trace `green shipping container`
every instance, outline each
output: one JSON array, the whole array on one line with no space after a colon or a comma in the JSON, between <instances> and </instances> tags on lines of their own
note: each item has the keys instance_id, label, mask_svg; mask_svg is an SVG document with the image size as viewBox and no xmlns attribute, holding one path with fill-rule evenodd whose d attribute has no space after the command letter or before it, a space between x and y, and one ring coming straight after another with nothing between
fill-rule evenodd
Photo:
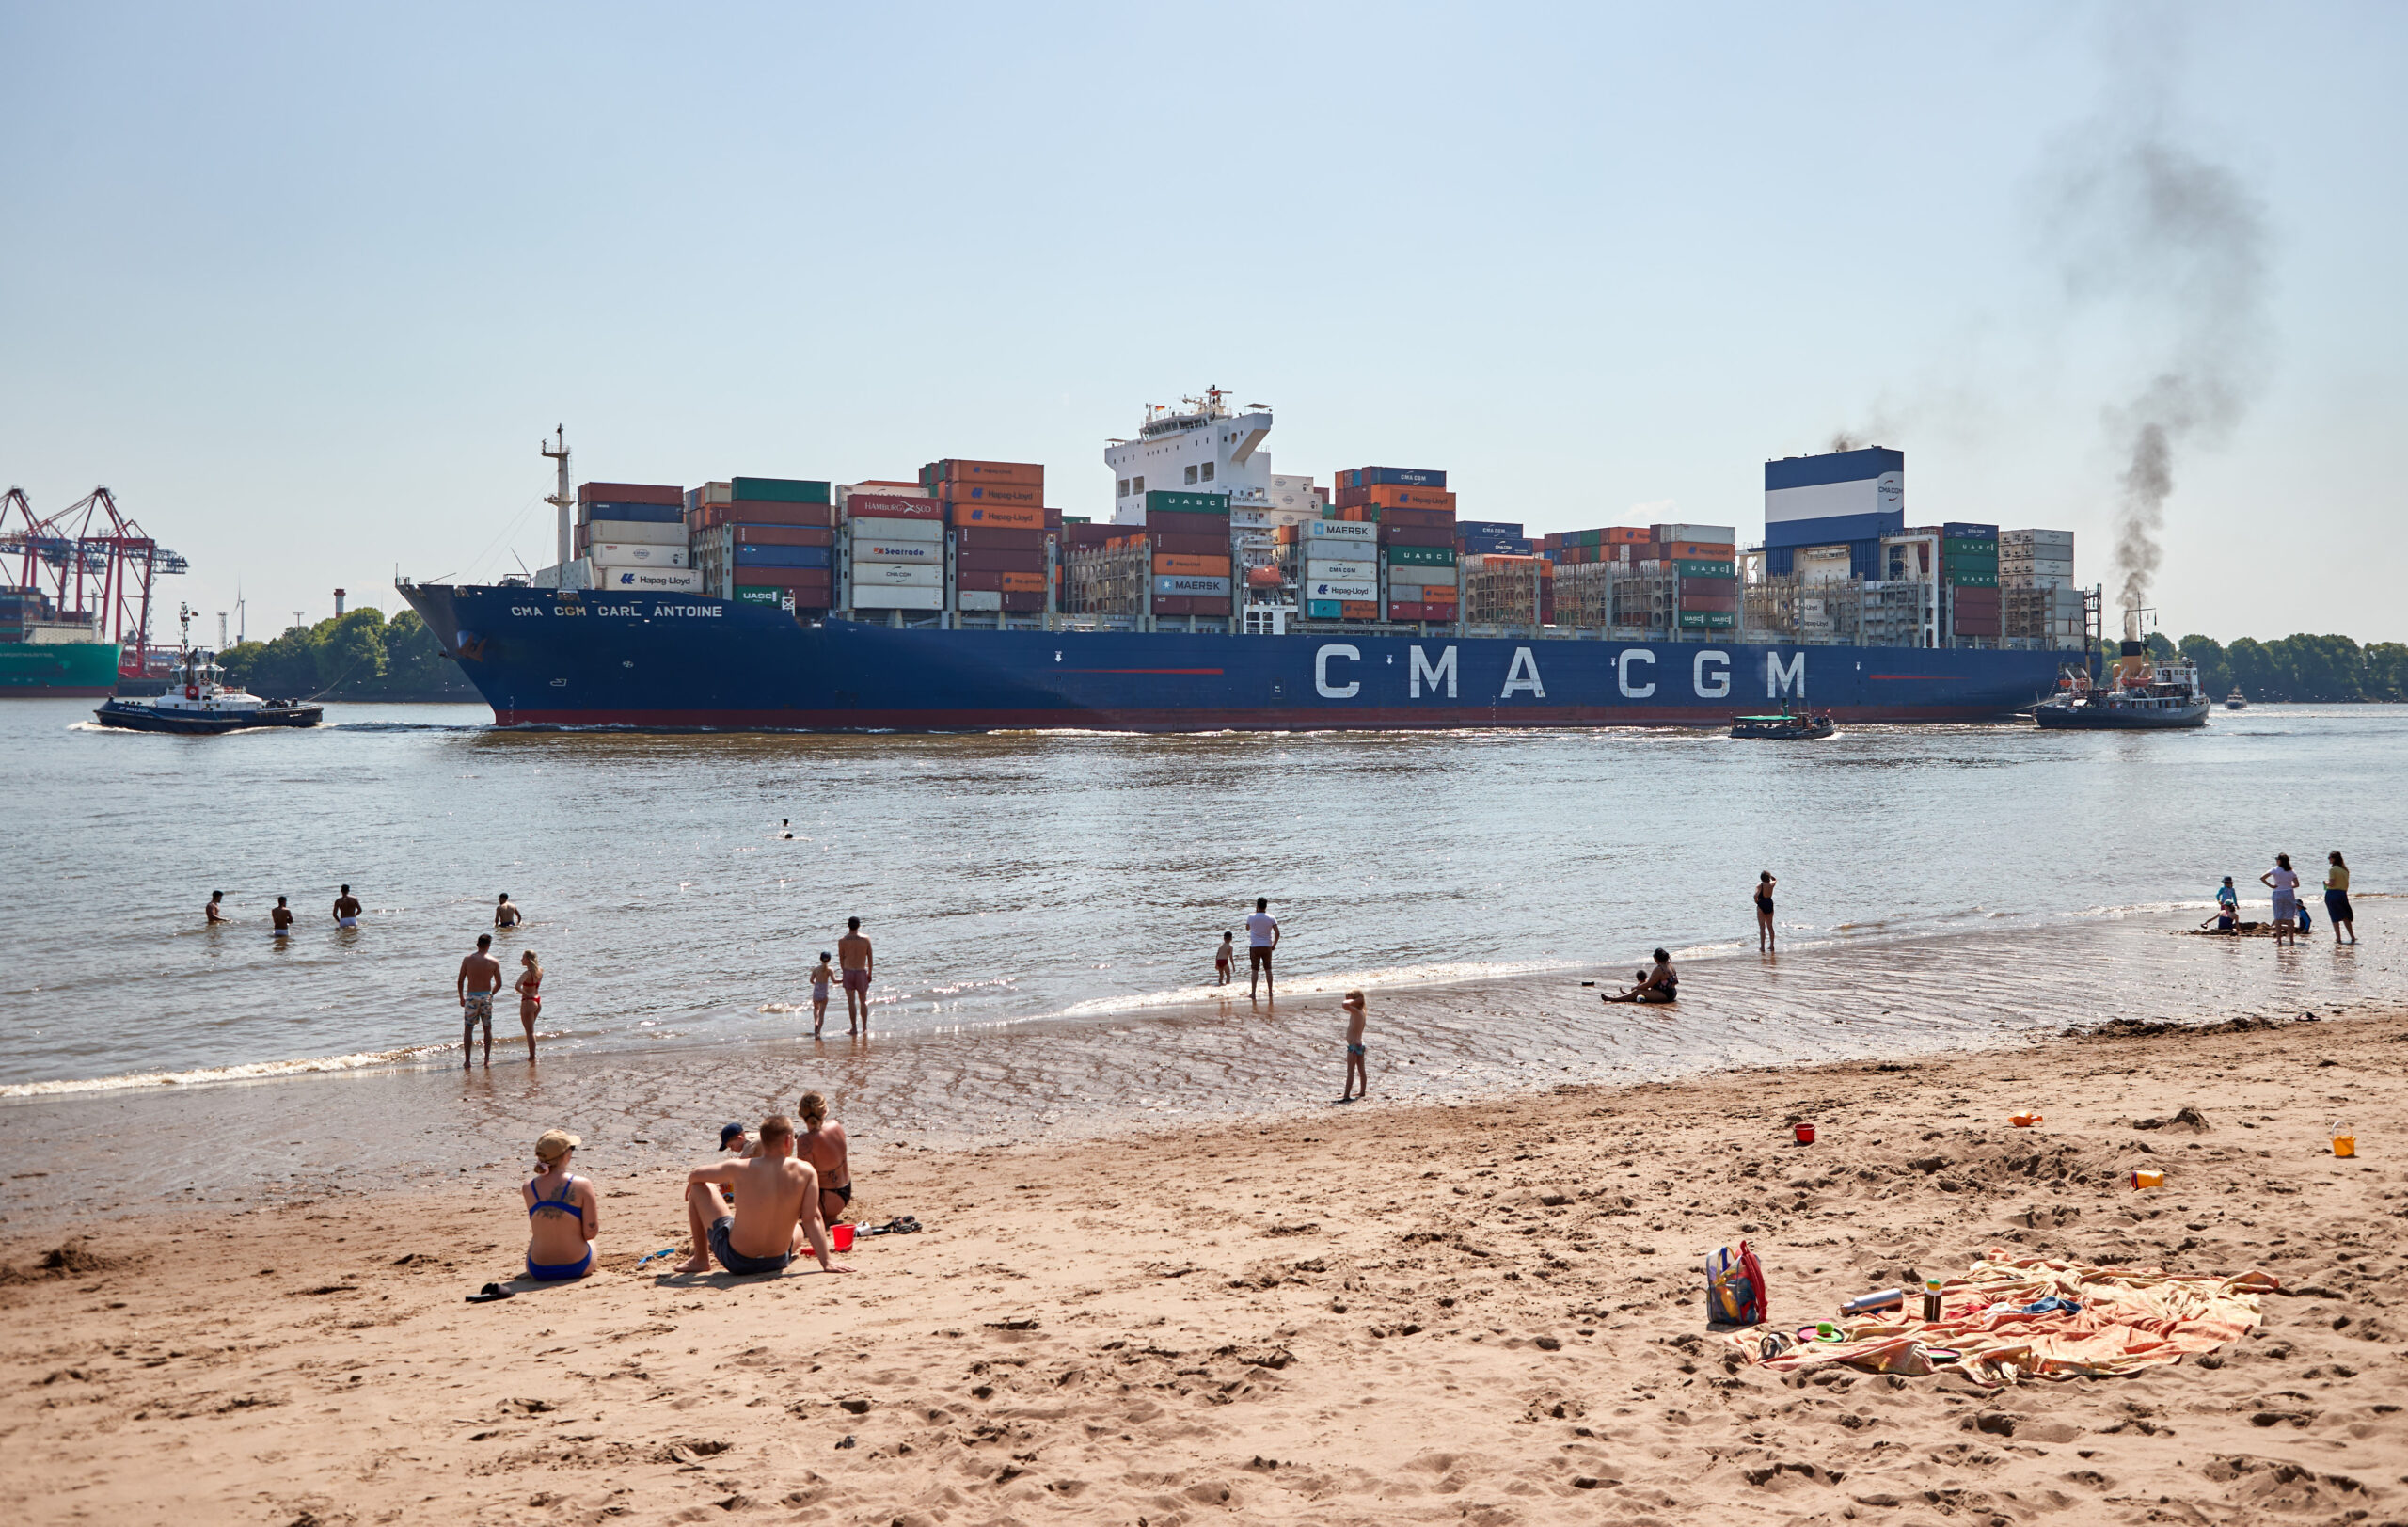
<instances>
[{"instance_id":1,"label":"green shipping container","mask_svg":"<svg viewBox=\"0 0 2408 1527\"><path fill-rule=\"evenodd\" d=\"M1225 493L1198 493L1164 490L1149 490L1146 496L1146 509L1149 514L1169 512L1216 515L1226 517L1229 512L1229 496Z\"/></svg>"},{"instance_id":2,"label":"green shipping container","mask_svg":"<svg viewBox=\"0 0 2408 1527\"><path fill-rule=\"evenodd\" d=\"M831 483L823 481L788 480L739 476L732 479L732 497L740 501L782 502L808 504L829 504L831 501Z\"/></svg>"},{"instance_id":3,"label":"green shipping container","mask_svg":"<svg viewBox=\"0 0 2408 1527\"><path fill-rule=\"evenodd\" d=\"M1685 560L1675 560L1673 570L1684 579L1735 579L1735 564L1728 562Z\"/></svg>"},{"instance_id":4,"label":"green shipping container","mask_svg":"<svg viewBox=\"0 0 2408 1527\"><path fill-rule=\"evenodd\" d=\"M1953 586L1995 588L2000 585L1996 572L1979 573L1950 569L1946 574L1944 581Z\"/></svg>"},{"instance_id":5,"label":"green shipping container","mask_svg":"<svg viewBox=\"0 0 2408 1527\"><path fill-rule=\"evenodd\" d=\"M736 602L774 606L782 605L784 589L773 587L738 585L733 590Z\"/></svg>"},{"instance_id":6,"label":"green shipping container","mask_svg":"<svg viewBox=\"0 0 2408 1527\"><path fill-rule=\"evenodd\" d=\"M1685 612L1679 613L1679 626L1684 629L1703 628L1728 628L1735 627L1736 615L1732 612Z\"/></svg>"},{"instance_id":7,"label":"green shipping container","mask_svg":"<svg viewBox=\"0 0 2408 1527\"><path fill-rule=\"evenodd\" d=\"M1337 620L1341 617L1340 601L1311 600L1307 602L1307 618Z\"/></svg>"},{"instance_id":8,"label":"green shipping container","mask_svg":"<svg viewBox=\"0 0 2408 1527\"><path fill-rule=\"evenodd\" d=\"M1384 559L1394 565L1451 566L1456 565L1456 554L1451 548L1411 546L1392 546L1384 549Z\"/></svg>"},{"instance_id":9,"label":"green shipping container","mask_svg":"<svg viewBox=\"0 0 2408 1527\"><path fill-rule=\"evenodd\" d=\"M1968 556L1996 558L1999 543L1994 540L1978 540L1945 538L1942 545L1943 555L1949 557Z\"/></svg>"}]
</instances>

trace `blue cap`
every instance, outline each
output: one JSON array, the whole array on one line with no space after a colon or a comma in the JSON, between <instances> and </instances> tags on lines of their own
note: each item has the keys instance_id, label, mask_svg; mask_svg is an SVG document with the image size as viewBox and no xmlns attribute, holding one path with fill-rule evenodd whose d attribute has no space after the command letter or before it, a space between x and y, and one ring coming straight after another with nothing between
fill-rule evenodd
<instances>
[{"instance_id":1,"label":"blue cap","mask_svg":"<svg viewBox=\"0 0 2408 1527\"><path fill-rule=\"evenodd\" d=\"M738 1122L730 1122L723 1125L720 1133L720 1148L724 1150L732 1140L739 1138L745 1134L744 1126Z\"/></svg>"}]
</instances>

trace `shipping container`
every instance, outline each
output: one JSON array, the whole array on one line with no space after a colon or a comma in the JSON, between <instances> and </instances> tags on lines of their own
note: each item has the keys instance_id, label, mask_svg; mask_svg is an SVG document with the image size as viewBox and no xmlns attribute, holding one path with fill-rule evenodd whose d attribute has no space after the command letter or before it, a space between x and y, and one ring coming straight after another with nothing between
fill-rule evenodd
<instances>
[{"instance_id":1,"label":"shipping container","mask_svg":"<svg viewBox=\"0 0 2408 1527\"><path fill-rule=\"evenodd\" d=\"M1968 522L1944 522L1941 529L1943 537L1951 539L1969 539L1995 541L1999 534L1999 527L1994 524L1982 524Z\"/></svg>"},{"instance_id":2,"label":"shipping container","mask_svg":"<svg viewBox=\"0 0 2408 1527\"><path fill-rule=\"evenodd\" d=\"M934 586L912 587L863 585L857 581L850 596L853 609L865 609L921 611L937 611L943 608L943 590Z\"/></svg>"},{"instance_id":3,"label":"shipping container","mask_svg":"<svg viewBox=\"0 0 2408 1527\"><path fill-rule=\"evenodd\" d=\"M1002 610L1002 598L1000 590L973 589L965 586L956 589L956 605L958 610L968 612L996 612Z\"/></svg>"},{"instance_id":4,"label":"shipping container","mask_svg":"<svg viewBox=\"0 0 2408 1527\"><path fill-rule=\"evenodd\" d=\"M696 570L650 567L592 567L592 585L598 592L701 593L701 574Z\"/></svg>"},{"instance_id":5,"label":"shipping container","mask_svg":"<svg viewBox=\"0 0 2408 1527\"><path fill-rule=\"evenodd\" d=\"M1231 571L1230 557L1167 554L1157 551L1152 560L1152 571L1158 575L1191 575L1228 578Z\"/></svg>"},{"instance_id":6,"label":"shipping container","mask_svg":"<svg viewBox=\"0 0 2408 1527\"><path fill-rule=\"evenodd\" d=\"M1184 596L1227 598L1230 596L1231 580L1227 576L1215 577L1157 574L1153 581L1153 593L1158 597L1168 596Z\"/></svg>"},{"instance_id":7,"label":"shipping container","mask_svg":"<svg viewBox=\"0 0 2408 1527\"><path fill-rule=\"evenodd\" d=\"M943 542L925 540L902 540L872 535L857 535L850 545L850 560L857 564L879 564L942 566L944 556Z\"/></svg>"},{"instance_id":8,"label":"shipping container","mask_svg":"<svg viewBox=\"0 0 2408 1527\"><path fill-rule=\"evenodd\" d=\"M584 554L597 565L625 566L685 567L689 565L689 549L686 545L633 544L611 542L595 542L588 545Z\"/></svg>"},{"instance_id":9,"label":"shipping container","mask_svg":"<svg viewBox=\"0 0 2408 1527\"><path fill-rule=\"evenodd\" d=\"M1379 573L1378 564L1368 560L1322 557L1306 559L1302 565L1301 576L1310 581L1347 582L1370 582L1376 581Z\"/></svg>"},{"instance_id":10,"label":"shipping container","mask_svg":"<svg viewBox=\"0 0 2408 1527\"><path fill-rule=\"evenodd\" d=\"M1349 488L1390 485L1445 489L1448 475L1442 470L1373 467L1341 471L1337 474L1337 486Z\"/></svg>"},{"instance_id":11,"label":"shipping container","mask_svg":"<svg viewBox=\"0 0 2408 1527\"><path fill-rule=\"evenodd\" d=\"M1338 508L1376 507L1386 510L1442 511L1451 515L1457 506L1455 494L1443 489L1389 485L1341 488L1333 492L1332 502Z\"/></svg>"},{"instance_id":12,"label":"shipping container","mask_svg":"<svg viewBox=\"0 0 2408 1527\"><path fill-rule=\"evenodd\" d=\"M941 501L957 507L981 505L1030 510L1042 510L1045 494L1041 486L999 484L946 482L939 485L938 496Z\"/></svg>"},{"instance_id":13,"label":"shipping container","mask_svg":"<svg viewBox=\"0 0 2408 1527\"><path fill-rule=\"evenodd\" d=\"M1452 533L1458 525L1451 511L1380 507L1367 513L1367 517L1375 517L1384 526L1411 526L1424 528L1442 528Z\"/></svg>"},{"instance_id":14,"label":"shipping container","mask_svg":"<svg viewBox=\"0 0 2408 1527\"><path fill-rule=\"evenodd\" d=\"M957 548L954 565L959 571L1043 571L1046 565L1043 550L976 550Z\"/></svg>"},{"instance_id":15,"label":"shipping container","mask_svg":"<svg viewBox=\"0 0 2408 1527\"><path fill-rule=\"evenodd\" d=\"M848 496L845 510L848 518L887 518L919 520L942 520L944 517L944 507L938 500L865 493Z\"/></svg>"},{"instance_id":16,"label":"shipping container","mask_svg":"<svg viewBox=\"0 0 2408 1527\"><path fill-rule=\"evenodd\" d=\"M1041 588L1032 592L1017 592L1007 589L1001 595L1005 612L1031 613L1040 612L1045 608L1047 595Z\"/></svg>"},{"instance_id":17,"label":"shipping container","mask_svg":"<svg viewBox=\"0 0 2408 1527\"><path fill-rule=\"evenodd\" d=\"M957 590L1000 593L1003 587L1004 572L1000 569L968 568L957 567L953 581Z\"/></svg>"},{"instance_id":18,"label":"shipping container","mask_svg":"<svg viewBox=\"0 0 2408 1527\"><path fill-rule=\"evenodd\" d=\"M1378 618L1380 607L1376 600L1343 600L1339 602L1340 619L1373 620Z\"/></svg>"},{"instance_id":19,"label":"shipping container","mask_svg":"<svg viewBox=\"0 0 2408 1527\"><path fill-rule=\"evenodd\" d=\"M1351 542L1363 546L1367 556L1378 540L1378 526L1372 523L1326 520L1313 520L1299 527L1301 541Z\"/></svg>"},{"instance_id":20,"label":"shipping container","mask_svg":"<svg viewBox=\"0 0 2408 1527\"><path fill-rule=\"evenodd\" d=\"M749 501L742 504L732 503L705 506L689 514L706 527L733 524L747 524L825 528L833 525L833 510L828 505L775 504Z\"/></svg>"},{"instance_id":21,"label":"shipping container","mask_svg":"<svg viewBox=\"0 0 2408 1527\"><path fill-rule=\"evenodd\" d=\"M734 548L734 565L740 566L809 568L828 568L831 565L832 552L830 548L771 545L743 545Z\"/></svg>"},{"instance_id":22,"label":"shipping container","mask_svg":"<svg viewBox=\"0 0 2408 1527\"><path fill-rule=\"evenodd\" d=\"M1044 468L1042 464L951 458L933 463L935 473L931 480L1021 485L1040 488L1044 485Z\"/></svg>"},{"instance_id":23,"label":"shipping container","mask_svg":"<svg viewBox=\"0 0 2408 1527\"><path fill-rule=\"evenodd\" d=\"M996 527L983 524L960 527L955 531L956 545L962 549L1042 551L1048 537L1046 530Z\"/></svg>"},{"instance_id":24,"label":"shipping container","mask_svg":"<svg viewBox=\"0 0 2408 1527\"><path fill-rule=\"evenodd\" d=\"M1043 530L1046 524L1046 509L1038 505L1018 506L983 502L978 503L955 501L950 506L950 518L953 525L965 527L985 526L1002 528Z\"/></svg>"},{"instance_id":25,"label":"shipping container","mask_svg":"<svg viewBox=\"0 0 2408 1527\"><path fill-rule=\"evenodd\" d=\"M923 541L943 544L946 529L939 522L912 519L893 519L864 517L849 521L849 534L856 543L866 537L893 541Z\"/></svg>"},{"instance_id":26,"label":"shipping container","mask_svg":"<svg viewBox=\"0 0 2408 1527\"><path fill-rule=\"evenodd\" d=\"M625 501L589 503L580 506L582 519L588 523L627 521L673 525L684 523L683 506Z\"/></svg>"},{"instance_id":27,"label":"shipping container","mask_svg":"<svg viewBox=\"0 0 2408 1527\"><path fill-rule=\"evenodd\" d=\"M776 585L736 585L732 591L732 597L738 603L782 606L791 598L789 592ZM792 601L799 606L801 602L798 599Z\"/></svg>"},{"instance_id":28,"label":"shipping container","mask_svg":"<svg viewBox=\"0 0 2408 1527\"><path fill-rule=\"evenodd\" d=\"M1683 541L1662 542L1664 557L1674 560L1730 562L1735 558L1736 546L1730 543L1705 543Z\"/></svg>"},{"instance_id":29,"label":"shipping container","mask_svg":"<svg viewBox=\"0 0 2408 1527\"><path fill-rule=\"evenodd\" d=\"M726 533L730 545L779 545L829 547L834 543L833 530L817 527L773 525L767 526L745 524L726 527Z\"/></svg>"},{"instance_id":30,"label":"shipping container","mask_svg":"<svg viewBox=\"0 0 2408 1527\"><path fill-rule=\"evenodd\" d=\"M1339 581L1307 577L1301 581L1301 591L1306 597L1313 599L1335 599L1344 601L1376 601L1378 595L1377 579Z\"/></svg>"},{"instance_id":31,"label":"shipping container","mask_svg":"<svg viewBox=\"0 0 2408 1527\"><path fill-rule=\"evenodd\" d=\"M595 539L622 545L685 545L690 535L683 523L671 521L613 520L601 521L598 526L581 523L576 527L576 534L580 544Z\"/></svg>"},{"instance_id":32,"label":"shipping container","mask_svg":"<svg viewBox=\"0 0 2408 1527\"><path fill-rule=\"evenodd\" d=\"M1650 527L1646 540L1661 543L1688 542L1735 547L1738 539L1736 528L1733 526L1679 524L1657 524Z\"/></svg>"},{"instance_id":33,"label":"shipping container","mask_svg":"<svg viewBox=\"0 0 2408 1527\"><path fill-rule=\"evenodd\" d=\"M1421 527L1399 525L1382 525L1378 540L1384 546L1414 546L1451 549L1453 544L1452 530L1447 527Z\"/></svg>"},{"instance_id":34,"label":"shipping container","mask_svg":"<svg viewBox=\"0 0 2408 1527\"><path fill-rule=\"evenodd\" d=\"M895 588L934 588L942 586L943 570L941 565L863 562L857 561L851 570L851 579L856 590L873 586Z\"/></svg>"},{"instance_id":35,"label":"shipping container","mask_svg":"<svg viewBox=\"0 0 2408 1527\"><path fill-rule=\"evenodd\" d=\"M733 485L726 482L712 482L686 491L684 498L685 507L689 508L727 504L734 497Z\"/></svg>"},{"instance_id":36,"label":"shipping container","mask_svg":"<svg viewBox=\"0 0 2408 1527\"><path fill-rule=\"evenodd\" d=\"M678 485L589 482L578 485L576 497L580 504L606 502L652 504L682 508L685 502L684 490Z\"/></svg>"},{"instance_id":37,"label":"shipping container","mask_svg":"<svg viewBox=\"0 0 2408 1527\"><path fill-rule=\"evenodd\" d=\"M830 504L832 484L826 481L796 480L737 476L730 480L731 494L734 501L815 504Z\"/></svg>"},{"instance_id":38,"label":"shipping container","mask_svg":"<svg viewBox=\"0 0 2408 1527\"><path fill-rule=\"evenodd\" d=\"M1335 620L1340 618L1341 603L1336 600L1307 600L1305 607L1307 618Z\"/></svg>"},{"instance_id":39,"label":"shipping container","mask_svg":"<svg viewBox=\"0 0 2408 1527\"><path fill-rule=\"evenodd\" d=\"M1736 626L1736 613L1724 612L1696 612L1683 611L1677 616L1679 628L1683 629L1726 629Z\"/></svg>"},{"instance_id":40,"label":"shipping container","mask_svg":"<svg viewBox=\"0 0 2408 1527\"><path fill-rule=\"evenodd\" d=\"M1149 515L1163 513L1227 515L1229 511L1229 495L1226 493L1208 493L1164 490L1149 490L1145 495L1145 510Z\"/></svg>"},{"instance_id":41,"label":"shipping container","mask_svg":"<svg viewBox=\"0 0 2408 1527\"><path fill-rule=\"evenodd\" d=\"M1410 586L1453 586L1458 581L1457 569L1450 567L1432 567L1404 565L1389 566L1386 571L1390 587Z\"/></svg>"},{"instance_id":42,"label":"shipping container","mask_svg":"<svg viewBox=\"0 0 2408 1527\"><path fill-rule=\"evenodd\" d=\"M832 581L829 572L824 569L744 568L732 571L731 578L734 588L769 588L789 595L798 605L812 608L825 608L829 606Z\"/></svg>"},{"instance_id":43,"label":"shipping container","mask_svg":"<svg viewBox=\"0 0 2408 1527\"><path fill-rule=\"evenodd\" d=\"M1155 552L1184 555L1228 555L1231 541L1227 534L1183 534L1165 532L1149 532L1149 538Z\"/></svg>"},{"instance_id":44,"label":"shipping container","mask_svg":"<svg viewBox=\"0 0 2408 1527\"><path fill-rule=\"evenodd\" d=\"M1476 534L1499 535L1518 539L1525 537L1525 528L1523 522L1508 522L1458 520L1458 532L1465 534Z\"/></svg>"},{"instance_id":45,"label":"shipping container","mask_svg":"<svg viewBox=\"0 0 2408 1527\"><path fill-rule=\"evenodd\" d=\"M1710 561L1674 560L1673 571L1685 579L1723 580L1736 579L1735 564L1729 561Z\"/></svg>"}]
</instances>

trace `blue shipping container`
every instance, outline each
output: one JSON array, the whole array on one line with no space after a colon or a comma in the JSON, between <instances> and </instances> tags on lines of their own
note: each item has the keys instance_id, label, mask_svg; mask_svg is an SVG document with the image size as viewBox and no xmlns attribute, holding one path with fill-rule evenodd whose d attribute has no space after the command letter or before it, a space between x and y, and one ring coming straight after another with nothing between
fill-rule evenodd
<instances>
[{"instance_id":1,"label":"blue shipping container","mask_svg":"<svg viewBox=\"0 0 2408 1527\"><path fill-rule=\"evenodd\" d=\"M1362 487L1391 485L1417 487L1443 490L1446 485L1447 472L1438 470L1374 467L1360 469L1353 475L1359 480L1351 485Z\"/></svg>"},{"instance_id":2,"label":"blue shipping container","mask_svg":"<svg viewBox=\"0 0 2408 1527\"><path fill-rule=\"evenodd\" d=\"M1474 521L1458 519L1455 526L1460 535L1468 536L1479 534L1520 538L1524 535L1524 524L1520 522Z\"/></svg>"},{"instance_id":3,"label":"blue shipping container","mask_svg":"<svg viewBox=\"0 0 2408 1527\"><path fill-rule=\"evenodd\" d=\"M683 521L683 511L676 505L639 503L597 503L582 505L587 521L614 520L625 522L674 524Z\"/></svg>"},{"instance_id":4,"label":"blue shipping container","mask_svg":"<svg viewBox=\"0 0 2408 1527\"><path fill-rule=\"evenodd\" d=\"M735 548L737 566L812 568L826 568L831 565L830 548L772 545L738 545Z\"/></svg>"},{"instance_id":5,"label":"blue shipping container","mask_svg":"<svg viewBox=\"0 0 2408 1527\"><path fill-rule=\"evenodd\" d=\"M1944 522L1942 529L1943 537L1948 539L1985 540L1996 541L2000 529L1994 524L1977 524L1967 522Z\"/></svg>"}]
</instances>

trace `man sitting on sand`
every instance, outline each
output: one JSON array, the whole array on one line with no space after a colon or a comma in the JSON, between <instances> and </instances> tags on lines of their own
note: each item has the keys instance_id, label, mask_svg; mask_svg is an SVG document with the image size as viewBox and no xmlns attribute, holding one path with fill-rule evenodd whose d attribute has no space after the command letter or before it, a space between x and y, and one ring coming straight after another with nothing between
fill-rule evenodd
<instances>
[{"instance_id":1,"label":"man sitting on sand","mask_svg":"<svg viewBox=\"0 0 2408 1527\"><path fill-rule=\"evenodd\" d=\"M1645 972L1635 972L1639 981L1629 991L1610 996L1601 996L1601 1001L1666 1004L1677 1001L1678 975L1666 949L1659 947L1654 951L1655 967Z\"/></svg>"},{"instance_id":2,"label":"man sitting on sand","mask_svg":"<svg viewBox=\"0 0 2408 1527\"><path fill-rule=\"evenodd\" d=\"M706 1272L714 1259L730 1273L743 1275L782 1272L806 1241L825 1272L850 1272L851 1267L831 1261L816 1171L795 1156L794 1127L786 1115L772 1115L761 1123L754 1153L747 1159L697 1168L688 1174L687 1198L694 1253L674 1270L682 1274ZM724 1189L736 1189L733 1206L722 1194Z\"/></svg>"}]
</instances>

